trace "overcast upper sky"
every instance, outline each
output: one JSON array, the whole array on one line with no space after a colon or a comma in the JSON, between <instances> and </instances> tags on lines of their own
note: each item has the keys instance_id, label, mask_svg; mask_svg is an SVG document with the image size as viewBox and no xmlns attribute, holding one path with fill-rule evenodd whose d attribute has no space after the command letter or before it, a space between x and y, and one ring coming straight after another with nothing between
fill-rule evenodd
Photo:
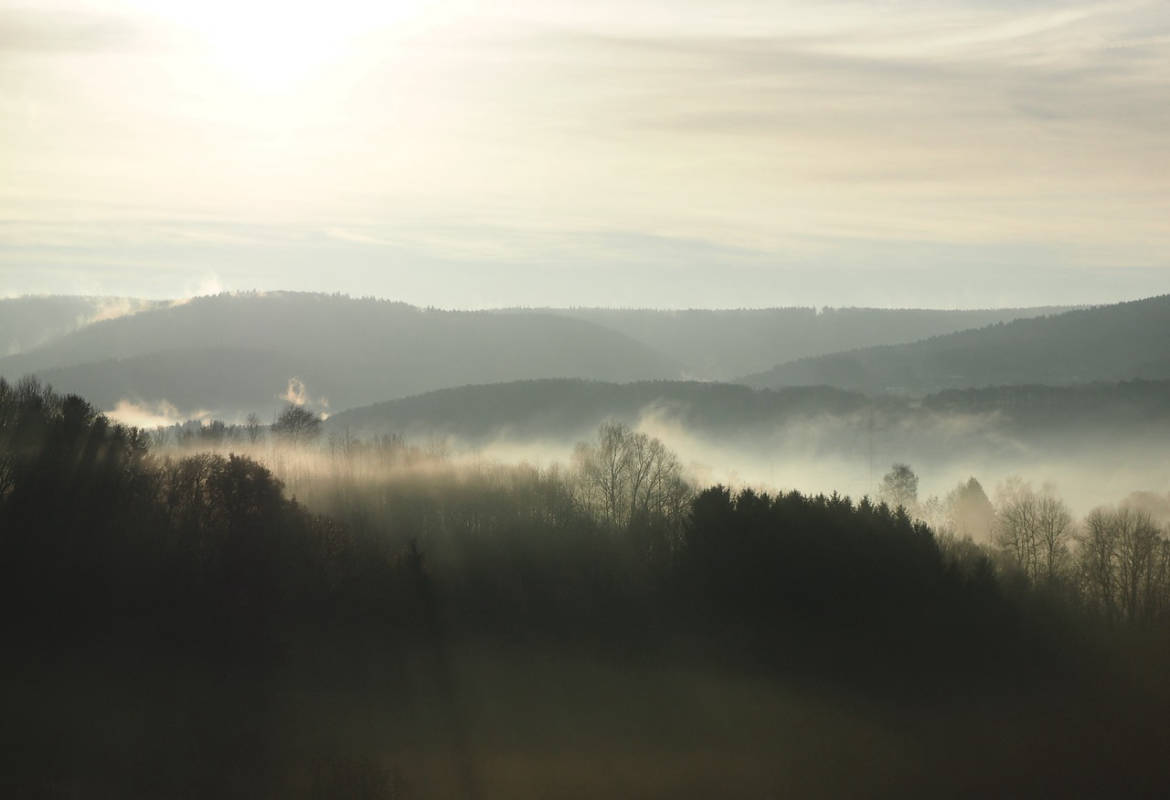
<instances>
[{"instance_id":1,"label":"overcast upper sky","mask_svg":"<svg viewBox=\"0 0 1170 800\"><path fill-rule=\"evenodd\" d=\"M1164 0L1103 3L993 0L830 2L823 0L594 0L250 2L246 0L0 0L0 295L47 292L174 296L217 290L291 288L375 295L440 306L548 305L725 306L791 305L972 306L1099 302L1170 292L1170 4Z\"/></svg>"}]
</instances>

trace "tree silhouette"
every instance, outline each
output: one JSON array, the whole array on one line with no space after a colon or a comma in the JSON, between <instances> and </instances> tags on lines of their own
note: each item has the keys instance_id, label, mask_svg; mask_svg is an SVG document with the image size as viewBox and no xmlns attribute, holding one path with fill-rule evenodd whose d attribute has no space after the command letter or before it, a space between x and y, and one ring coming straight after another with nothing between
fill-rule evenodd
<instances>
[{"instance_id":1,"label":"tree silhouette","mask_svg":"<svg viewBox=\"0 0 1170 800\"><path fill-rule=\"evenodd\" d=\"M954 534L961 538L970 538L976 541L985 542L990 538L994 527L995 509L978 480L972 476L965 484L961 483L948 495L946 500L948 520Z\"/></svg>"},{"instance_id":2,"label":"tree silhouette","mask_svg":"<svg viewBox=\"0 0 1170 800\"><path fill-rule=\"evenodd\" d=\"M284 441L294 444L305 444L316 440L321 435L321 421L319 417L301 406L290 403L279 415L272 426L273 433Z\"/></svg>"},{"instance_id":3,"label":"tree silhouette","mask_svg":"<svg viewBox=\"0 0 1170 800\"><path fill-rule=\"evenodd\" d=\"M1033 581L1051 584L1064 575L1069 563L1069 544L1072 540L1072 516L1064 502L1057 497L1052 487L1046 486L1038 493L1027 483L1013 477L1000 488L1001 502L996 516L995 529L996 542L1009 559Z\"/></svg>"},{"instance_id":4,"label":"tree silhouette","mask_svg":"<svg viewBox=\"0 0 1170 800\"><path fill-rule=\"evenodd\" d=\"M1113 509L1097 508L1086 519L1077 554L1077 573L1083 599L1109 622L1151 622L1166 612L1170 604L1170 542L1163 537L1147 512L1130 508Z\"/></svg>"},{"instance_id":5,"label":"tree silhouette","mask_svg":"<svg viewBox=\"0 0 1170 800\"><path fill-rule=\"evenodd\" d=\"M256 413L253 412L248 414L245 425L246 434L249 442L256 445L262 435L262 431L260 419Z\"/></svg>"},{"instance_id":6,"label":"tree silhouette","mask_svg":"<svg viewBox=\"0 0 1170 800\"><path fill-rule=\"evenodd\" d=\"M680 517L690 497L690 488L682 476L681 466L677 458L660 440L632 430L619 423L605 423L599 429L595 443L578 443L574 455L574 462L584 503L608 523L621 528L627 528L636 522L645 522L654 518L675 519Z\"/></svg>"},{"instance_id":7,"label":"tree silhouette","mask_svg":"<svg viewBox=\"0 0 1170 800\"><path fill-rule=\"evenodd\" d=\"M909 510L914 508L917 502L917 497L919 478L907 464L895 463L890 470L883 478L879 490L879 497L893 508L903 507Z\"/></svg>"}]
</instances>

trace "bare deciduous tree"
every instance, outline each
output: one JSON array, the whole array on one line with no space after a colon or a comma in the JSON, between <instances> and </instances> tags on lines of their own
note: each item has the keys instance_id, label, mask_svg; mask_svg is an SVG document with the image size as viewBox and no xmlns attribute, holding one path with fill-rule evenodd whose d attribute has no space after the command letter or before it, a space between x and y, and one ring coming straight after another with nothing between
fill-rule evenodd
<instances>
[{"instance_id":1,"label":"bare deciduous tree","mask_svg":"<svg viewBox=\"0 0 1170 800\"><path fill-rule=\"evenodd\" d=\"M627 527L633 522L655 516L676 518L683 513L691 493L677 458L661 441L617 423L606 423L601 426L595 442L578 444L573 456L582 499L600 518L618 527Z\"/></svg>"},{"instance_id":2,"label":"bare deciduous tree","mask_svg":"<svg viewBox=\"0 0 1170 800\"><path fill-rule=\"evenodd\" d=\"M1131 508L1115 510L1099 508L1091 512L1086 521L1085 532L1080 541L1078 572L1082 593L1088 603L1111 621L1149 621L1164 613L1170 603L1170 543L1163 537L1148 513Z\"/></svg>"},{"instance_id":3,"label":"bare deciduous tree","mask_svg":"<svg viewBox=\"0 0 1170 800\"><path fill-rule=\"evenodd\" d=\"M1070 561L1069 544L1073 535L1073 518L1067 507L1050 486L1045 486L1039 493L1017 477L1006 482L999 490L1000 501L995 520L995 541L1007 557L1034 582L1052 583L1066 574Z\"/></svg>"}]
</instances>

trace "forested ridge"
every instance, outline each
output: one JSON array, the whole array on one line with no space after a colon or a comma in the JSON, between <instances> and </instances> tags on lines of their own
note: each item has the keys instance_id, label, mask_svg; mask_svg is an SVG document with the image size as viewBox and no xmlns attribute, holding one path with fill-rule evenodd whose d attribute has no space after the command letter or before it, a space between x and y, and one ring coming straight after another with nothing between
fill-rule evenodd
<instances>
[{"instance_id":1,"label":"forested ridge","mask_svg":"<svg viewBox=\"0 0 1170 800\"><path fill-rule=\"evenodd\" d=\"M506 432L514 436L552 436L586 433L608 418L632 424L647 413L664 415L692 431L730 435L823 417L868 420L871 413L882 421L928 425L931 415L996 415L996 428L1027 437L1044 432L1068 440L1102 430L1112 433L1162 431L1170 421L1170 380L1134 380L1063 386L1027 384L944 391L916 399L869 395L827 386L797 386L758 390L741 385L690 381L638 381L620 384L567 378L456 387L342 411L327 420L327 429L363 435L449 434L473 442L485 441Z\"/></svg>"},{"instance_id":2,"label":"forested ridge","mask_svg":"<svg viewBox=\"0 0 1170 800\"><path fill-rule=\"evenodd\" d=\"M782 308L673 311L533 308L461 311L424 308L387 300L300 292L229 293L170 301L149 301L124 298L34 297L0 299L0 375L12 381L31 373L64 390L80 394L102 409L113 409L121 400L152 406L164 403L189 416L204 410L230 417L247 411L274 412L290 379L298 378L316 400L343 409L469 383L563 377L618 381L677 378L729 380L788 360L878 343L896 343L1056 310L1047 308L976 310Z\"/></svg>"},{"instance_id":3,"label":"forested ridge","mask_svg":"<svg viewBox=\"0 0 1170 800\"><path fill-rule=\"evenodd\" d=\"M32 372L60 388L82 394L100 407L110 409L122 398L150 404L164 401L187 413L210 408L226 413L242 410L278 410L280 395L294 376L305 384L315 399L326 398L337 409L462 383L571 375L617 381L677 375L680 366L640 342L587 321L534 312L447 311L376 299L293 292L269 292L200 297L96 323L26 352L0 359L0 375L12 381Z\"/></svg>"},{"instance_id":4,"label":"forested ridge","mask_svg":"<svg viewBox=\"0 0 1170 800\"><path fill-rule=\"evenodd\" d=\"M0 547L6 643L2 784L12 796L159 797L469 797L624 794L647 796L1027 795L1152 790L1165 784L1167 651L1165 599L1119 614L1111 596L1083 594L1059 557L1035 558L1039 528L1012 528L1021 536L993 551L916 520L901 501L909 479L893 471L887 501L690 486L661 442L617 424L606 425L563 469L456 464L391 437L321 443L315 420L287 412L273 427L250 431L273 442L271 469L247 456L151 448L148 435L110 423L80 397L57 395L34 382L0 383ZM1010 508L1023 514L1045 509L1041 497L1020 486ZM1142 518L1151 557L1165 551L1164 535L1149 517ZM1102 516L1100 546L1120 531ZM1165 592L1148 569L1142 592ZM272 470L287 475L295 501Z\"/></svg>"},{"instance_id":5,"label":"forested ridge","mask_svg":"<svg viewBox=\"0 0 1170 800\"><path fill-rule=\"evenodd\" d=\"M913 395L983 386L1026 384L1068 385L1081 383L1170 378L1170 337L1170 294L1121 303L1073 310L1057 314L1015 320L927 338L906 344L873 346L782 363L769 370L744 377L741 382L760 387L823 385L871 393L889 392Z\"/></svg>"}]
</instances>

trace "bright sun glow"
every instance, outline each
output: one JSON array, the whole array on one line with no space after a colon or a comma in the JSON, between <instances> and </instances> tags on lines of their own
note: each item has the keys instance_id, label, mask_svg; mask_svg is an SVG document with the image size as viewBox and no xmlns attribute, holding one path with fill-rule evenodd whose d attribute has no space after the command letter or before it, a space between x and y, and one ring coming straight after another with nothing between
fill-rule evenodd
<instances>
[{"instance_id":1,"label":"bright sun glow","mask_svg":"<svg viewBox=\"0 0 1170 800\"><path fill-rule=\"evenodd\" d=\"M263 91L290 90L315 74L345 60L351 50L359 45L362 39L375 35L406 34L423 22L435 4L424 0L391 0L385 3L366 0L333 0L329 2L305 2L301 0L201 0L192 3L180 2L161 10L156 3L149 3L149 9L196 37L198 47L207 49L212 62L247 88Z\"/></svg>"}]
</instances>

